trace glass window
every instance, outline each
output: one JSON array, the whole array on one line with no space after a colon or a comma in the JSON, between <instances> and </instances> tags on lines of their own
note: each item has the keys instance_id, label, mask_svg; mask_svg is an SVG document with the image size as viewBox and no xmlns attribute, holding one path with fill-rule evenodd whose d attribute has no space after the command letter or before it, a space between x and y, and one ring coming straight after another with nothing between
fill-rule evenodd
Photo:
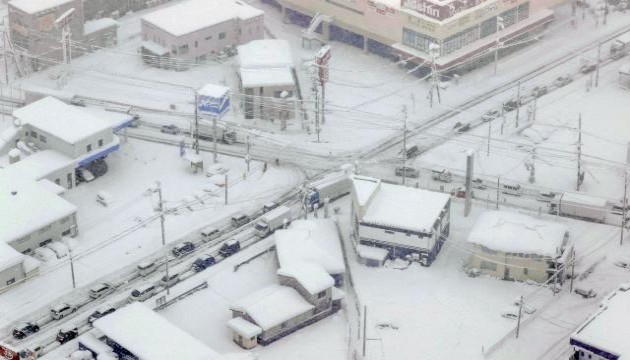
<instances>
[{"instance_id":1,"label":"glass window","mask_svg":"<svg viewBox=\"0 0 630 360\"><path fill-rule=\"evenodd\" d=\"M37 139L38 135L37 132L33 131L31 131L31 137L32 137L36 139Z\"/></svg>"},{"instance_id":2,"label":"glass window","mask_svg":"<svg viewBox=\"0 0 630 360\"><path fill-rule=\"evenodd\" d=\"M198 48L198 43L197 39L194 43L194 47L197 48Z\"/></svg>"},{"instance_id":3,"label":"glass window","mask_svg":"<svg viewBox=\"0 0 630 360\"><path fill-rule=\"evenodd\" d=\"M492 18L485 21L480 24L480 38L483 38L492 34L496 33L497 27L497 21L496 16Z\"/></svg>"},{"instance_id":4,"label":"glass window","mask_svg":"<svg viewBox=\"0 0 630 360\"><path fill-rule=\"evenodd\" d=\"M92 150L92 145L90 144L89 143L86 147L87 152L91 152Z\"/></svg>"},{"instance_id":5,"label":"glass window","mask_svg":"<svg viewBox=\"0 0 630 360\"><path fill-rule=\"evenodd\" d=\"M39 137L40 141L44 143L48 142L47 141L47 139L44 135L40 134Z\"/></svg>"},{"instance_id":6,"label":"glass window","mask_svg":"<svg viewBox=\"0 0 630 360\"><path fill-rule=\"evenodd\" d=\"M211 40L212 38L212 36L209 36L205 37L206 42L207 40Z\"/></svg>"},{"instance_id":7,"label":"glass window","mask_svg":"<svg viewBox=\"0 0 630 360\"><path fill-rule=\"evenodd\" d=\"M437 39L422 34L406 28L403 28L403 44L428 53L429 45L432 43L437 43Z\"/></svg>"},{"instance_id":8,"label":"glass window","mask_svg":"<svg viewBox=\"0 0 630 360\"><path fill-rule=\"evenodd\" d=\"M98 142L98 146L101 147L103 146L103 139L99 139Z\"/></svg>"},{"instance_id":9,"label":"glass window","mask_svg":"<svg viewBox=\"0 0 630 360\"><path fill-rule=\"evenodd\" d=\"M523 273L524 275L528 275L528 268L523 268Z\"/></svg>"},{"instance_id":10,"label":"glass window","mask_svg":"<svg viewBox=\"0 0 630 360\"><path fill-rule=\"evenodd\" d=\"M224 39L226 37L226 33L225 32L221 32L220 34L219 32L219 39Z\"/></svg>"},{"instance_id":11,"label":"glass window","mask_svg":"<svg viewBox=\"0 0 630 360\"><path fill-rule=\"evenodd\" d=\"M528 18L529 16L529 2L528 2L521 4L518 8L518 21L521 21Z\"/></svg>"},{"instance_id":12,"label":"glass window","mask_svg":"<svg viewBox=\"0 0 630 360\"><path fill-rule=\"evenodd\" d=\"M496 271L497 266L496 263L491 262L487 261L481 261L480 266L481 269Z\"/></svg>"}]
</instances>

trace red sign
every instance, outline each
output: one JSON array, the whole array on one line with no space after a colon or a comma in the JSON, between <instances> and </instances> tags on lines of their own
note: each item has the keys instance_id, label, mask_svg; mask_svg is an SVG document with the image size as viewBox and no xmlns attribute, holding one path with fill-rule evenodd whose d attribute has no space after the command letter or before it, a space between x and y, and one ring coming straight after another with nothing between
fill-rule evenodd
<instances>
[{"instance_id":1,"label":"red sign","mask_svg":"<svg viewBox=\"0 0 630 360\"><path fill-rule=\"evenodd\" d=\"M315 57L315 61L318 66L318 78L322 87L328 81L329 77L329 72L328 65L331 55L331 47L328 45L324 45L318 52Z\"/></svg>"},{"instance_id":2,"label":"red sign","mask_svg":"<svg viewBox=\"0 0 630 360\"><path fill-rule=\"evenodd\" d=\"M0 360L19 360L19 354L3 345L0 344Z\"/></svg>"}]
</instances>

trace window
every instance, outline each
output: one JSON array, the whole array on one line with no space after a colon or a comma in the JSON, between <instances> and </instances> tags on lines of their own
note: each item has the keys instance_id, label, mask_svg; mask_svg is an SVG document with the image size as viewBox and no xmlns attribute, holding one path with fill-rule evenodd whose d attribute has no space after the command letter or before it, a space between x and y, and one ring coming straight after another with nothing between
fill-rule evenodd
<instances>
[{"instance_id":1,"label":"window","mask_svg":"<svg viewBox=\"0 0 630 360\"><path fill-rule=\"evenodd\" d=\"M529 2L526 2L526 3L519 5L518 8L517 12L518 16L518 21L521 21L529 17Z\"/></svg>"},{"instance_id":2,"label":"window","mask_svg":"<svg viewBox=\"0 0 630 360\"><path fill-rule=\"evenodd\" d=\"M189 51L189 45L187 44L186 44L179 46L178 51L181 54L187 54Z\"/></svg>"},{"instance_id":3,"label":"window","mask_svg":"<svg viewBox=\"0 0 630 360\"><path fill-rule=\"evenodd\" d=\"M40 141L44 143L46 143L47 140L45 136L41 134L39 136Z\"/></svg>"},{"instance_id":4,"label":"window","mask_svg":"<svg viewBox=\"0 0 630 360\"><path fill-rule=\"evenodd\" d=\"M70 235L71 230L69 229L65 231L63 233L62 231L62 236L65 236Z\"/></svg>"},{"instance_id":5,"label":"window","mask_svg":"<svg viewBox=\"0 0 630 360\"><path fill-rule=\"evenodd\" d=\"M89 143L86 147L87 152L91 152L92 150L92 145L90 144Z\"/></svg>"},{"instance_id":6,"label":"window","mask_svg":"<svg viewBox=\"0 0 630 360\"><path fill-rule=\"evenodd\" d=\"M422 34L406 28L403 28L403 44L428 53L430 43L437 43L437 39Z\"/></svg>"},{"instance_id":7,"label":"window","mask_svg":"<svg viewBox=\"0 0 630 360\"><path fill-rule=\"evenodd\" d=\"M38 136L37 131L36 133L33 129L31 132L31 137L35 138L36 140Z\"/></svg>"},{"instance_id":8,"label":"window","mask_svg":"<svg viewBox=\"0 0 630 360\"><path fill-rule=\"evenodd\" d=\"M495 33L497 29L497 17L493 17L485 21L480 24L480 38L484 38L490 35Z\"/></svg>"},{"instance_id":9,"label":"window","mask_svg":"<svg viewBox=\"0 0 630 360\"><path fill-rule=\"evenodd\" d=\"M12 279L7 280L6 283L7 286L12 284L15 283L15 278L10 278Z\"/></svg>"},{"instance_id":10,"label":"window","mask_svg":"<svg viewBox=\"0 0 630 360\"><path fill-rule=\"evenodd\" d=\"M198 48L198 42L199 41L195 40L194 45L195 48Z\"/></svg>"},{"instance_id":11,"label":"window","mask_svg":"<svg viewBox=\"0 0 630 360\"><path fill-rule=\"evenodd\" d=\"M98 146L101 147L103 146L103 139L99 139L98 142Z\"/></svg>"},{"instance_id":12,"label":"window","mask_svg":"<svg viewBox=\"0 0 630 360\"><path fill-rule=\"evenodd\" d=\"M54 182L56 183L54 184L60 185L60 179L58 178L57 179L56 178Z\"/></svg>"},{"instance_id":13,"label":"window","mask_svg":"<svg viewBox=\"0 0 630 360\"><path fill-rule=\"evenodd\" d=\"M523 268L523 273L524 275L528 275L528 268Z\"/></svg>"},{"instance_id":14,"label":"window","mask_svg":"<svg viewBox=\"0 0 630 360\"><path fill-rule=\"evenodd\" d=\"M68 189L71 189L73 187L72 178L72 174L70 173L68 173L67 176Z\"/></svg>"},{"instance_id":15,"label":"window","mask_svg":"<svg viewBox=\"0 0 630 360\"><path fill-rule=\"evenodd\" d=\"M226 33L225 32L221 32L220 34L219 32L219 39L224 39L226 37Z\"/></svg>"},{"instance_id":16,"label":"window","mask_svg":"<svg viewBox=\"0 0 630 360\"><path fill-rule=\"evenodd\" d=\"M485 261L481 261L480 266L481 269L483 270L487 270L496 271L497 266L496 263Z\"/></svg>"},{"instance_id":17,"label":"window","mask_svg":"<svg viewBox=\"0 0 630 360\"><path fill-rule=\"evenodd\" d=\"M479 39L479 29L475 26L458 33L447 38L443 41L442 50L443 55L449 54L458 50Z\"/></svg>"},{"instance_id":18,"label":"window","mask_svg":"<svg viewBox=\"0 0 630 360\"><path fill-rule=\"evenodd\" d=\"M212 36L209 36L205 37L205 40L207 41L212 39Z\"/></svg>"},{"instance_id":19,"label":"window","mask_svg":"<svg viewBox=\"0 0 630 360\"><path fill-rule=\"evenodd\" d=\"M173 54L177 54L177 47L173 45L171 49L171 53Z\"/></svg>"},{"instance_id":20,"label":"window","mask_svg":"<svg viewBox=\"0 0 630 360\"><path fill-rule=\"evenodd\" d=\"M320 299L324 298L326 295L326 291L320 291L322 292L318 293L317 298Z\"/></svg>"}]
</instances>

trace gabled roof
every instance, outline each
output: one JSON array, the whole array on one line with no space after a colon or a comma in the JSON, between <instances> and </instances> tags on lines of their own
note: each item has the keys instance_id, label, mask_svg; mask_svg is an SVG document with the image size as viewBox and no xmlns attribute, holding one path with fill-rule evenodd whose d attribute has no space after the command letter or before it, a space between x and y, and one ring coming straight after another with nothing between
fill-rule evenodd
<instances>
[{"instance_id":1,"label":"gabled roof","mask_svg":"<svg viewBox=\"0 0 630 360\"><path fill-rule=\"evenodd\" d=\"M297 265L292 265L285 267L278 268L277 274L283 276L293 278L311 295L315 295L333 286L335 282L333 278L319 265L311 263L304 263Z\"/></svg>"}]
</instances>

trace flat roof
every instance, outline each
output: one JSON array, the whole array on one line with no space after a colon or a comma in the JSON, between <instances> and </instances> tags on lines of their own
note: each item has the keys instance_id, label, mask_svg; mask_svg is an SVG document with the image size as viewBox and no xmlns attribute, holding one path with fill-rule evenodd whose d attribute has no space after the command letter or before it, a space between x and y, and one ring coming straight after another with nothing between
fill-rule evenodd
<instances>
[{"instance_id":1,"label":"flat roof","mask_svg":"<svg viewBox=\"0 0 630 360\"><path fill-rule=\"evenodd\" d=\"M105 317L101 318L94 322L94 327L100 331L106 336L125 348L141 359L160 360L170 360L175 359L206 360L219 359L220 355L195 338L171 323L163 317L156 313L143 303L135 302L121 308Z\"/></svg>"},{"instance_id":2,"label":"flat roof","mask_svg":"<svg viewBox=\"0 0 630 360\"><path fill-rule=\"evenodd\" d=\"M74 144L99 132L108 130L111 131L112 127L107 123L86 112L79 109L78 107L69 105L53 97L48 96L14 111L13 116L19 119L24 124L29 124L34 127L53 135L69 143Z\"/></svg>"},{"instance_id":3,"label":"flat roof","mask_svg":"<svg viewBox=\"0 0 630 360\"><path fill-rule=\"evenodd\" d=\"M40 180L52 173L59 170L73 166L74 160L54 150L43 150L23 158L17 162L9 165L4 168L7 173L18 178L22 178L32 180Z\"/></svg>"},{"instance_id":4,"label":"flat roof","mask_svg":"<svg viewBox=\"0 0 630 360\"><path fill-rule=\"evenodd\" d=\"M290 287L274 284L260 290L243 299L232 307L232 309L246 313L253 319L260 328L267 330L308 311L315 307L308 302L294 289Z\"/></svg>"},{"instance_id":5,"label":"flat roof","mask_svg":"<svg viewBox=\"0 0 630 360\"><path fill-rule=\"evenodd\" d=\"M290 68L278 68L262 69L256 68L252 69L248 68L240 68L240 75L242 83L244 88L276 86L295 86L295 82Z\"/></svg>"},{"instance_id":6,"label":"flat roof","mask_svg":"<svg viewBox=\"0 0 630 360\"><path fill-rule=\"evenodd\" d=\"M150 13L142 17L142 20L175 36L179 36L197 31L232 19L236 19L245 20L264 15L264 11L255 8L243 1L239 0L189 0L184 2Z\"/></svg>"},{"instance_id":7,"label":"flat roof","mask_svg":"<svg viewBox=\"0 0 630 360\"><path fill-rule=\"evenodd\" d=\"M376 189L371 202L366 208L364 216L360 220L362 223L394 228L403 230L416 231L428 234L431 233L433 226L450 199L450 195L446 194L408 187L404 186L383 183ZM357 178L353 181L369 181Z\"/></svg>"},{"instance_id":8,"label":"flat roof","mask_svg":"<svg viewBox=\"0 0 630 360\"><path fill-rule=\"evenodd\" d=\"M286 67L290 68L294 67L294 61L291 53L291 49L288 41L281 39L265 39L261 40L253 40L246 44L237 47L239 60L239 65L243 68L281 68Z\"/></svg>"},{"instance_id":9,"label":"flat roof","mask_svg":"<svg viewBox=\"0 0 630 360\"><path fill-rule=\"evenodd\" d=\"M75 1L73 0L11 0L8 4L14 7L29 14L33 14L42 11L68 3Z\"/></svg>"},{"instance_id":10,"label":"flat roof","mask_svg":"<svg viewBox=\"0 0 630 360\"><path fill-rule=\"evenodd\" d=\"M580 326L571 336L570 344L574 344L575 341L618 356L619 359L627 359L630 355L630 325L627 320L630 319L630 290L623 290L619 289L609 296L600 309Z\"/></svg>"},{"instance_id":11,"label":"flat roof","mask_svg":"<svg viewBox=\"0 0 630 360\"><path fill-rule=\"evenodd\" d=\"M214 98L221 98L229 94L229 88L225 86L222 86L209 83L205 85L197 91L198 94L204 96L208 96Z\"/></svg>"},{"instance_id":12,"label":"flat roof","mask_svg":"<svg viewBox=\"0 0 630 360\"><path fill-rule=\"evenodd\" d=\"M52 193L46 188L33 180L16 177L6 173L6 170L0 170L0 214L4 214L0 218L0 241L10 242L30 234L34 231L69 216L77 211L75 206L59 196Z\"/></svg>"},{"instance_id":13,"label":"flat roof","mask_svg":"<svg viewBox=\"0 0 630 360\"><path fill-rule=\"evenodd\" d=\"M558 255L563 243L565 234L569 231L566 226L517 213L504 211L486 211L480 215L469 235L468 242L475 243L496 251L519 253L535 254L552 257Z\"/></svg>"}]
</instances>

